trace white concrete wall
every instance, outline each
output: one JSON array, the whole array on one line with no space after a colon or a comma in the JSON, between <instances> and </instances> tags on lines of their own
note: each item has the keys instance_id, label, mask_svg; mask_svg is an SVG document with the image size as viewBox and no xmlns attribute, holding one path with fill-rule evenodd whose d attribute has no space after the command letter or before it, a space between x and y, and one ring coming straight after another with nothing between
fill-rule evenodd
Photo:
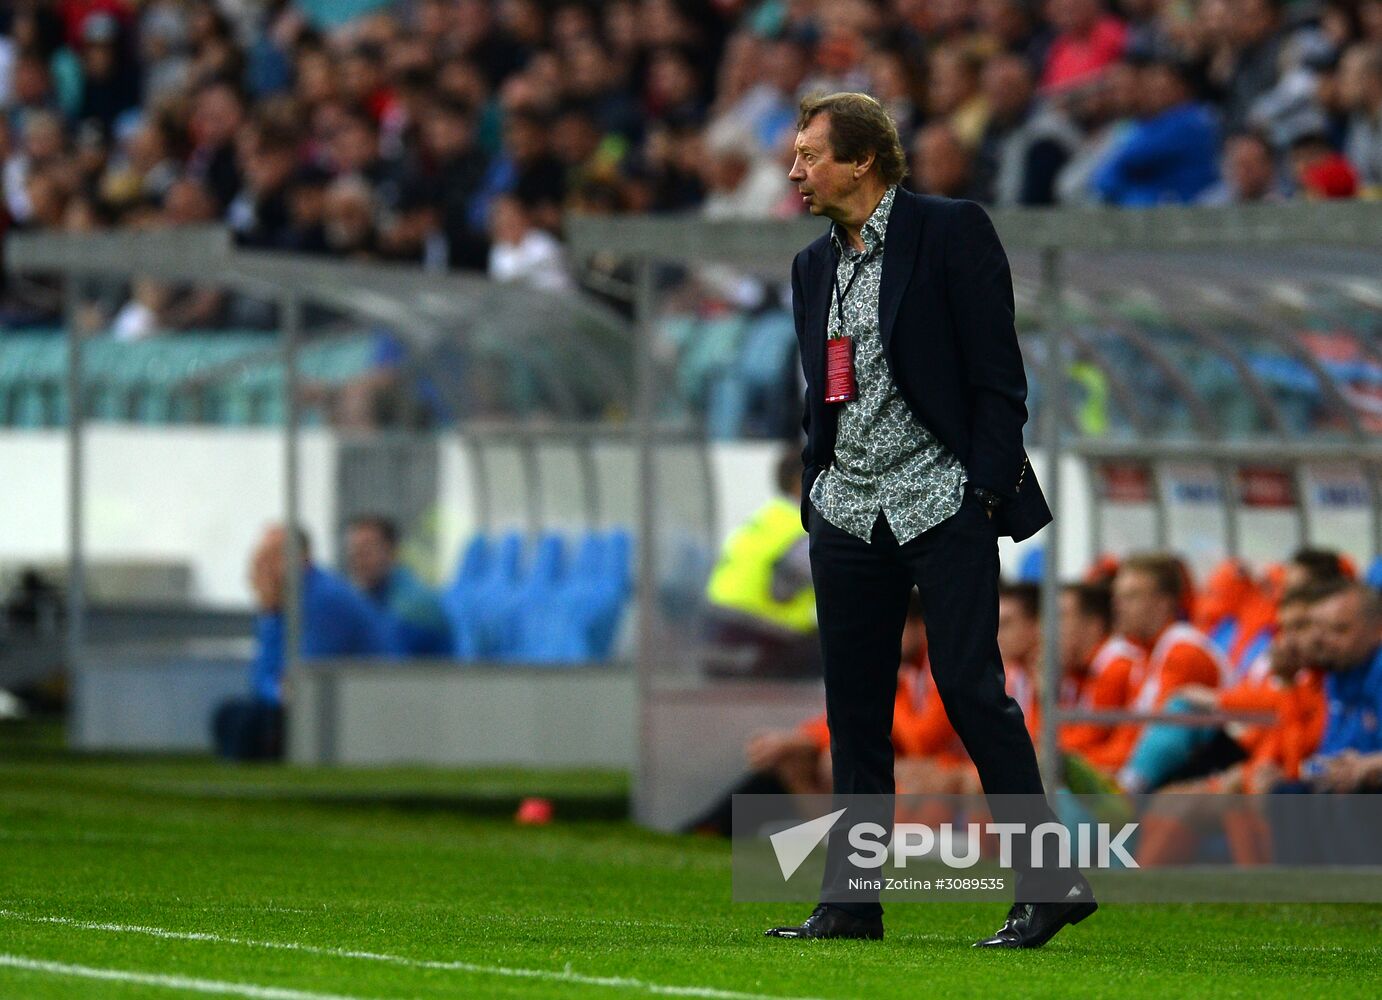
<instances>
[{"instance_id":1,"label":"white concrete wall","mask_svg":"<svg viewBox=\"0 0 1382 1000\"><path fill-rule=\"evenodd\" d=\"M91 559L165 559L190 565L196 601L216 607L247 607L246 557L265 524L283 517L283 448L281 435L275 430L95 425L87 435L86 538ZM0 564L64 560L67 542L66 439L61 431L0 432ZM768 443L728 443L711 446L720 534L723 538L771 494L779 445ZM334 563L335 440L329 430L304 431L302 447L302 515L324 562ZM474 527L476 514L465 482L469 457L452 443L441 448L438 542L441 579L449 577L462 541ZM1065 570L1073 575L1087 563L1087 506L1082 465L1069 460L1060 508L1063 513ZM1004 542L1004 565L1016 569L1021 552ZM1044 477L1042 455L1032 454L1035 470Z\"/></svg>"},{"instance_id":2,"label":"white concrete wall","mask_svg":"<svg viewBox=\"0 0 1382 1000\"><path fill-rule=\"evenodd\" d=\"M96 424L86 436L86 543L92 560L132 558L181 561L191 566L195 600L208 606L243 607L250 603L245 561L266 523L283 519L284 467L282 434L266 429L153 428ZM0 432L0 563L59 562L67 557L67 440L62 432ZM334 443L327 431L305 431L302 440L302 517L325 562L334 561Z\"/></svg>"}]
</instances>

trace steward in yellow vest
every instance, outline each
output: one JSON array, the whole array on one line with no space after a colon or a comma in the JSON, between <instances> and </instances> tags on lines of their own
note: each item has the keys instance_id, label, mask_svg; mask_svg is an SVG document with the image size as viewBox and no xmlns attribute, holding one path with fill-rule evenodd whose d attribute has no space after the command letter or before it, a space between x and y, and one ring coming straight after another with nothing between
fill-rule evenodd
<instances>
[{"instance_id":1,"label":"steward in yellow vest","mask_svg":"<svg viewBox=\"0 0 1382 1000\"><path fill-rule=\"evenodd\" d=\"M728 538L707 584L707 598L714 607L800 635L816 633L816 613L807 552L808 537L800 525L800 459L793 453L779 460L777 485L784 495L770 500Z\"/></svg>"}]
</instances>

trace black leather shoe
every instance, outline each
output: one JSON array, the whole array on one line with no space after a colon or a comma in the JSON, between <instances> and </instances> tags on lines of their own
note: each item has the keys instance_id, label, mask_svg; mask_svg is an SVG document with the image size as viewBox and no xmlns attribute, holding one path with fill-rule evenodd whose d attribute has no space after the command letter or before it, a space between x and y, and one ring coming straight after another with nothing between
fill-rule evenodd
<instances>
[{"instance_id":1,"label":"black leather shoe","mask_svg":"<svg viewBox=\"0 0 1382 1000\"><path fill-rule=\"evenodd\" d=\"M881 940L885 934L881 917L863 918L855 916L835 907L820 903L802 925L777 927L766 930L765 936L782 938L839 939L858 939Z\"/></svg>"},{"instance_id":2,"label":"black leather shoe","mask_svg":"<svg viewBox=\"0 0 1382 1000\"><path fill-rule=\"evenodd\" d=\"M991 937L975 942L974 947L985 948L1040 948L1065 926L1077 924L1096 911L1098 907L1088 883L1082 883L1070 889L1070 896L1059 902L1015 904L1010 910L1003 927Z\"/></svg>"}]
</instances>

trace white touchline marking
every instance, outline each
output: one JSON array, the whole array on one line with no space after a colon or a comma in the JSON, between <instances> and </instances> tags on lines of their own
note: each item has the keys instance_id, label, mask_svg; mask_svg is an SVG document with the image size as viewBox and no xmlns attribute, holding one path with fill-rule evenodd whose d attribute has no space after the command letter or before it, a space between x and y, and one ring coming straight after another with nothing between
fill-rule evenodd
<instances>
[{"instance_id":1,"label":"white touchline marking","mask_svg":"<svg viewBox=\"0 0 1382 1000\"><path fill-rule=\"evenodd\" d=\"M569 965L562 971L484 965L466 962L416 959L392 954L315 946L294 942L257 940L202 932L176 931L158 927L82 921L65 917L27 914L0 908L0 918L119 933L138 934L169 940L199 941L379 962L421 969L452 971L637 990L659 995L703 998L707 1000L815 1000L815 998L790 998L779 995L742 992L708 987L667 985L624 977L589 976L573 972Z\"/></svg>"},{"instance_id":2,"label":"white touchline marking","mask_svg":"<svg viewBox=\"0 0 1382 1000\"><path fill-rule=\"evenodd\" d=\"M250 998L254 1000L362 1000L362 998L284 988L261 986L253 984L113 969L47 961L0 953L0 966L56 975L148 985L201 993L229 995Z\"/></svg>"}]
</instances>

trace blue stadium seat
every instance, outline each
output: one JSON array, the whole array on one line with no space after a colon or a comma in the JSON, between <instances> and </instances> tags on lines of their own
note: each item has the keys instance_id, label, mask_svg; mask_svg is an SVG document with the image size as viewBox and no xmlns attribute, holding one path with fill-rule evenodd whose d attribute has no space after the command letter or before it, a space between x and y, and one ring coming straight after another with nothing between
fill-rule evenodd
<instances>
[{"instance_id":1,"label":"blue stadium seat","mask_svg":"<svg viewBox=\"0 0 1382 1000\"><path fill-rule=\"evenodd\" d=\"M632 541L628 531L613 528L608 534L592 531L583 536L578 543L566 577L550 599L552 608L542 662L578 663L607 660L612 654L624 611L632 592Z\"/></svg>"},{"instance_id":2,"label":"blue stadium seat","mask_svg":"<svg viewBox=\"0 0 1382 1000\"><path fill-rule=\"evenodd\" d=\"M525 546L522 536L516 531L511 531L498 540L494 558L477 589L476 606L480 656L489 659L509 658L516 643L516 621L519 610L519 590Z\"/></svg>"},{"instance_id":3,"label":"blue stadium seat","mask_svg":"<svg viewBox=\"0 0 1382 1000\"><path fill-rule=\"evenodd\" d=\"M478 593L489 567L491 555L488 539L482 534L477 534L467 544L452 582L442 593L441 600L453 629L454 644L453 651L456 656L465 659L477 659L481 656L482 641L479 624Z\"/></svg>"},{"instance_id":4,"label":"blue stadium seat","mask_svg":"<svg viewBox=\"0 0 1382 1000\"><path fill-rule=\"evenodd\" d=\"M556 598L562 587L566 572L565 543L562 537L554 533L548 533L539 538L532 561L518 592L519 603L516 640L512 654L515 659L534 662L559 662L561 658L558 637Z\"/></svg>"}]
</instances>

